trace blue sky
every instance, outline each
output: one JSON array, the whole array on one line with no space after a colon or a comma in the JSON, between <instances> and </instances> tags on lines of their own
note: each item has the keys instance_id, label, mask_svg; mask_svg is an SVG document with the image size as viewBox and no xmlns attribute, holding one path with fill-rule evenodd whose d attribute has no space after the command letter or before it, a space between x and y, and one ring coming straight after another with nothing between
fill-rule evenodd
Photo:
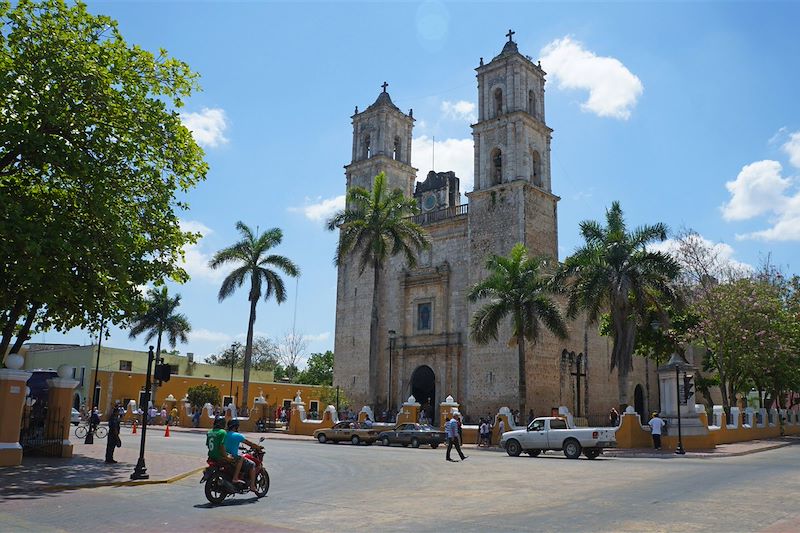
<instances>
[{"instance_id":1,"label":"blue sky","mask_svg":"<svg viewBox=\"0 0 800 533\"><path fill-rule=\"evenodd\" d=\"M411 158L423 178L431 167L431 140L435 137L436 171L456 170L465 192L472 188L472 145L470 123L474 121L477 92L474 68L500 51L511 27L521 52L541 61L547 74L546 121L554 131L552 145L552 189L559 197L559 244L561 260L579 244L577 226L582 219L601 219L612 201L619 200L631 225L664 221L673 230L692 227L730 259L757 266L767 255L788 272L800 272L800 139L798 3L504 3L405 2L401 3L123 2L89 2L90 10L116 18L126 39L152 51L162 47L200 73L202 89L185 104L184 121L204 147L210 168L208 179L187 196L192 209L182 214L187 227L203 230L205 237L186 253L191 282L177 288L194 329L189 343L178 348L203 357L243 337L249 316L245 290L220 304L216 297L222 275L204 266L215 251L237 240L236 220L261 228L280 227L285 242L275 250L298 263L303 273L297 286L289 280L290 299L280 307L273 301L259 304L256 332L279 338L293 327L308 338L308 353L333 349L336 273L332 260L336 236L323 229L324 218L341 203L345 185L343 166L350 162L352 110L372 104L386 80L393 100L403 111L413 107L416 124ZM37 334L33 341L87 343L88 333ZM109 344L129 349L143 346L114 329Z\"/></svg>"}]
</instances>

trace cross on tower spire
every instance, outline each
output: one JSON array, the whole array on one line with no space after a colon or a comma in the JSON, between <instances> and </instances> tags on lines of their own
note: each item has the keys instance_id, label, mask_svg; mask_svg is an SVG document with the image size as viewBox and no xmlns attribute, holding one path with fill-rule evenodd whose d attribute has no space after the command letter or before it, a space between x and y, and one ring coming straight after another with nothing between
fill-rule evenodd
<instances>
[{"instance_id":1,"label":"cross on tower spire","mask_svg":"<svg viewBox=\"0 0 800 533\"><path fill-rule=\"evenodd\" d=\"M513 42L513 35L517 32L515 32L510 29L509 28L509 32L505 35L508 37L509 41L509 42Z\"/></svg>"},{"instance_id":2,"label":"cross on tower spire","mask_svg":"<svg viewBox=\"0 0 800 533\"><path fill-rule=\"evenodd\" d=\"M388 86L388 83L384 81L384 83L380 86L383 88L383 92L386 93L386 90Z\"/></svg>"}]
</instances>

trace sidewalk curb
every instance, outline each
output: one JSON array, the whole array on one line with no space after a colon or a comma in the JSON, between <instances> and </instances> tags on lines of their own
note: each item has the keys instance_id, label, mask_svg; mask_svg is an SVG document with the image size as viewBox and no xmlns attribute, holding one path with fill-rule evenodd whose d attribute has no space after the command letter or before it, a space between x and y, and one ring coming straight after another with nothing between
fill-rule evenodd
<instances>
[{"instance_id":1,"label":"sidewalk curb","mask_svg":"<svg viewBox=\"0 0 800 533\"><path fill-rule=\"evenodd\" d=\"M31 488L21 489L11 489L6 493L15 494L34 492L51 492L110 487L134 486L145 485L170 484L200 472L207 467L203 466L165 479L116 481L68 485L52 485L37 487L33 490Z\"/></svg>"},{"instance_id":2,"label":"sidewalk curb","mask_svg":"<svg viewBox=\"0 0 800 533\"><path fill-rule=\"evenodd\" d=\"M644 453L640 454L632 453L628 453L618 448L609 454L603 453L605 457L661 459L671 458L709 459L744 456L772 450L794 445L796 443L790 442L782 442L771 445L762 447L755 449L736 452L719 452L715 453L693 452L688 452L683 456L679 456L673 453L661 454ZM629 450L635 450L634 448Z\"/></svg>"}]
</instances>

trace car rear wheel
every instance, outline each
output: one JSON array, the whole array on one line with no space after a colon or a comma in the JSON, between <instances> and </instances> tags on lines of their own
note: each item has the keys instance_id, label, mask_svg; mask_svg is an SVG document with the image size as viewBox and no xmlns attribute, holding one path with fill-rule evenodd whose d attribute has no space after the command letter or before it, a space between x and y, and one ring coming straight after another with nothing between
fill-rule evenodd
<instances>
[{"instance_id":1,"label":"car rear wheel","mask_svg":"<svg viewBox=\"0 0 800 533\"><path fill-rule=\"evenodd\" d=\"M601 450L596 448L589 448L591 449L586 449L584 450L584 454L587 458L591 460L595 459L601 454Z\"/></svg>"},{"instance_id":2,"label":"car rear wheel","mask_svg":"<svg viewBox=\"0 0 800 533\"><path fill-rule=\"evenodd\" d=\"M527 450L526 453L531 457L538 457L542 451L537 449L538 450Z\"/></svg>"},{"instance_id":3,"label":"car rear wheel","mask_svg":"<svg viewBox=\"0 0 800 533\"><path fill-rule=\"evenodd\" d=\"M415 438L412 438L411 442L411 446L414 448L419 448L420 444L419 439Z\"/></svg>"},{"instance_id":4,"label":"car rear wheel","mask_svg":"<svg viewBox=\"0 0 800 533\"><path fill-rule=\"evenodd\" d=\"M318 437L317 436L319 442L324 444L327 440L327 438L325 434L319 434Z\"/></svg>"},{"instance_id":5,"label":"car rear wheel","mask_svg":"<svg viewBox=\"0 0 800 533\"><path fill-rule=\"evenodd\" d=\"M573 439L569 439L563 443L563 451L565 456L570 459L577 459L580 457L582 450L581 446L577 440Z\"/></svg>"},{"instance_id":6,"label":"car rear wheel","mask_svg":"<svg viewBox=\"0 0 800 533\"><path fill-rule=\"evenodd\" d=\"M506 450L508 455L513 457L517 457L521 454L522 450L520 443L514 439L510 439L506 444Z\"/></svg>"},{"instance_id":7,"label":"car rear wheel","mask_svg":"<svg viewBox=\"0 0 800 533\"><path fill-rule=\"evenodd\" d=\"M357 435L353 435L351 439L351 443L354 445L359 445L360 443L360 439Z\"/></svg>"},{"instance_id":8,"label":"car rear wheel","mask_svg":"<svg viewBox=\"0 0 800 533\"><path fill-rule=\"evenodd\" d=\"M390 441L388 437L387 436L383 436L385 437L382 437L381 442L383 446L390 446Z\"/></svg>"}]
</instances>

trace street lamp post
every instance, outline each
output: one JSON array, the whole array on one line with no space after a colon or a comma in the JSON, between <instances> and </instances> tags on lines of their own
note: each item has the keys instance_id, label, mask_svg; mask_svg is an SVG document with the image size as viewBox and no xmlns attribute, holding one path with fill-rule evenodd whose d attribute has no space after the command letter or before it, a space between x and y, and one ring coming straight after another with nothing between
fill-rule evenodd
<instances>
[{"instance_id":1,"label":"street lamp post","mask_svg":"<svg viewBox=\"0 0 800 533\"><path fill-rule=\"evenodd\" d=\"M133 480L149 479L145 462L144 456L148 414L147 409L144 409L142 413L141 435L140 446L140 451L138 460L134 470L130 477ZM145 399L144 403L149 407L151 387L151 374L154 357L154 346L149 346L148 359L145 381Z\"/></svg>"},{"instance_id":2,"label":"street lamp post","mask_svg":"<svg viewBox=\"0 0 800 533\"><path fill-rule=\"evenodd\" d=\"M387 411L391 411L392 393L392 367L393 351L395 346L396 338L396 334L395 330L388 330L389 346L388 376L387 397Z\"/></svg>"},{"instance_id":3,"label":"street lamp post","mask_svg":"<svg viewBox=\"0 0 800 533\"><path fill-rule=\"evenodd\" d=\"M681 405L680 396L680 376L679 378L680 369L679 365L675 365L676 383L676 395L677 409L678 431L678 444L675 453L679 455L683 455L686 453L683 447L682 440L682 431L681 422L680 403Z\"/></svg>"},{"instance_id":4,"label":"street lamp post","mask_svg":"<svg viewBox=\"0 0 800 533\"><path fill-rule=\"evenodd\" d=\"M236 342L231 347L231 369L230 382L229 395L231 399L231 402L233 402L233 381L234 367L236 359Z\"/></svg>"},{"instance_id":5,"label":"street lamp post","mask_svg":"<svg viewBox=\"0 0 800 533\"><path fill-rule=\"evenodd\" d=\"M677 414L678 434L678 442L675 453L682 456L686 453L683 446L682 439L682 426L680 409L681 405L681 393L680 386L681 380L680 375L682 371L684 374L694 368L688 363L678 354L674 353L668 362L663 366L658 369L663 372L668 372L674 369L676 382L675 389L675 402Z\"/></svg>"},{"instance_id":6,"label":"street lamp post","mask_svg":"<svg viewBox=\"0 0 800 533\"><path fill-rule=\"evenodd\" d=\"M94 376L93 387L91 393L91 399L89 413L90 420L89 425L89 430L86 435L84 443L87 444L93 444L93 429L91 419L94 407L96 407L99 402L99 395L97 394L99 363L101 348L103 324L101 322L98 337L98 346ZM96 402L95 400L96 394L98 397Z\"/></svg>"}]
</instances>

